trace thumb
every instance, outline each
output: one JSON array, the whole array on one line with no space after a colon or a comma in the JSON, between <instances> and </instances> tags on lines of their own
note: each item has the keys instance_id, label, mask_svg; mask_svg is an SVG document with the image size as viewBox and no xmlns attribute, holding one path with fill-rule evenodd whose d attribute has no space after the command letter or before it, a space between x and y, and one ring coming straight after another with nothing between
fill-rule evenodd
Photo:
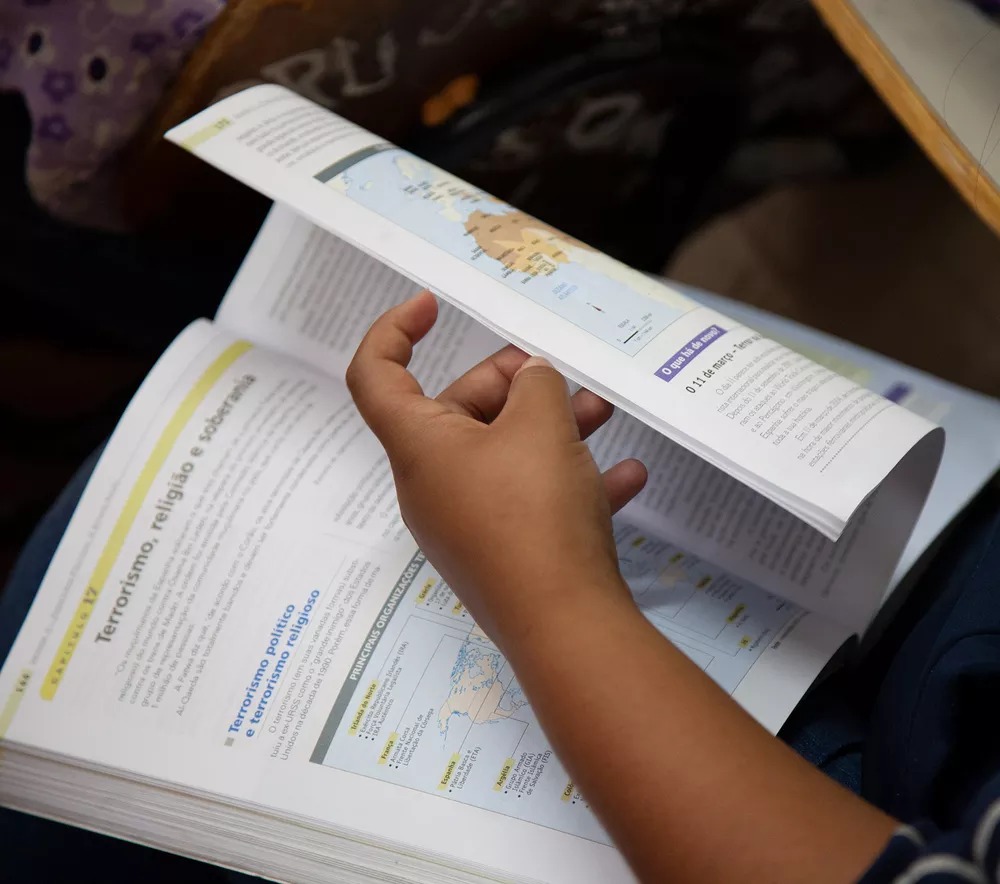
<instances>
[{"instance_id":1,"label":"thumb","mask_svg":"<svg viewBox=\"0 0 1000 884\"><path fill-rule=\"evenodd\" d=\"M540 357L531 357L523 363L513 378L505 405L496 423L518 424L531 427L533 431L550 430L565 441L579 441L580 436L566 381L560 373L556 371L548 361Z\"/></svg>"}]
</instances>

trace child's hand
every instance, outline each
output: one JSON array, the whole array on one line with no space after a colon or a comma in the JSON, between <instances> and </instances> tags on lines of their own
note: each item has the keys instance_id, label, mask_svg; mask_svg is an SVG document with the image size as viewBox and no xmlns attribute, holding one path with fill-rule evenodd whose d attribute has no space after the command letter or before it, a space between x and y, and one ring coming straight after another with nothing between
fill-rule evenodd
<instances>
[{"instance_id":1,"label":"child's hand","mask_svg":"<svg viewBox=\"0 0 1000 884\"><path fill-rule=\"evenodd\" d=\"M427 399L406 369L414 344L428 332L436 317L436 301L426 293L385 314L370 330L351 365L347 379L359 409L388 452L404 517L420 545L510 661L534 711L574 784L582 791L642 881L690 882L763 880L780 884L855 881L890 837L895 822L815 770L757 725L694 664L641 617L621 578L611 534L610 514L640 491L647 474L637 461L623 461L602 477L582 438L609 419L611 406L586 391L570 398L564 380L550 367L508 347L470 371L435 400Z\"/></svg>"},{"instance_id":2,"label":"child's hand","mask_svg":"<svg viewBox=\"0 0 1000 884\"><path fill-rule=\"evenodd\" d=\"M366 335L348 371L347 381L361 414L385 447L392 467L403 518L424 551L491 637L506 649L545 619L552 606L568 607L596 596L618 596L627 605L631 600L619 574L609 517L639 492L646 481L646 469L636 460L623 461L602 475L582 439L607 421L613 410L608 403L584 389L571 398L564 380L551 366L512 347L505 348L458 379L436 399L428 399L407 369L413 346L430 330L437 316L436 300L426 291L382 316Z\"/></svg>"}]
</instances>

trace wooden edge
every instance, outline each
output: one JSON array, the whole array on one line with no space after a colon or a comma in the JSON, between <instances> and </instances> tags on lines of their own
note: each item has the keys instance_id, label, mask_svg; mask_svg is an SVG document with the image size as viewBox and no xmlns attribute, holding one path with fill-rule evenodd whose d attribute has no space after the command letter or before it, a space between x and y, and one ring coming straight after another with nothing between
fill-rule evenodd
<instances>
[{"instance_id":1,"label":"wooden edge","mask_svg":"<svg viewBox=\"0 0 1000 884\"><path fill-rule=\"evenodd\" d=\"M1000 191L990 175L983 171L979 162L956 137L953 131L930 105L885 45L871 30L850 0L810 0L843 48L853 59L879 94L937 167L958 191L966 202L994 232L1000 235Z\"/></svg>"}]
</instances>

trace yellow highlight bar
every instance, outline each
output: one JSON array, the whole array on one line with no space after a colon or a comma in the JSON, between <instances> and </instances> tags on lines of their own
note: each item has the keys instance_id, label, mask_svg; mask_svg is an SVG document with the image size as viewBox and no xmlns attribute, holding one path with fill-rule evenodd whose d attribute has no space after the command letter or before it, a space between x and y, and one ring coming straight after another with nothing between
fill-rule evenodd
<instances>
[{"instance_id":1,"label":"yellow highlight bar","mask_svg":"<svg viewBox=\"0 0 1000 884\"><path fill-rule=\"evenodd\" d=\"M464 608L462 601L457 601L451 610L452 615L460 615Z\"/></svg>"},{"instance_id":2,"label":"yellow highlight bar","mask_svg":"<svg viewBox=\"0 0 1000 884\"><path fill-rule=\"evenodd\" d=\"M192 151L220 133L233 124L230 119L223 117L218 120L214 123L196 132L181 142L181 146L187 150Z\"/></svg>"},{"instance_id":3,"label":"yellow highlight bar","mask_svg":"<svg viewBox=\"0 0 1000 884\"><path fill-rule=\"evenodd\" d=\"M365 693L354 717L348 732L351 736L356 735L368 707L377 690L378 684L377 680L371 683Z\"/></svg>"},{"instance_id":4,"label":"yellow highlight bar","mask_svg":"<svg viewBox=\"0 0 1000 884\"><path fill-rule=\"evenodd\" d=\"M745 610L747 605L740 603L742 604L738 604L727 618L727 623L734 623Z\"/></svg>"},{"instance_id":5,"label":"yellow highlight bar","mask_svg":"<svg viewBox=\"0 0 1000 884\"><path fill-rule=\"evenodd\" d=\"M493 789L495 791L501 791L515 764L514 759L507 758L494 784Z\"/></svg>"},{"instance_id":6,"label":"yellow highlight bar","mask_svg":"<svg viewBox=\"0 0 1000 884\"><path fill-rule=\"evenodd\" d=\"M446 789L460 761L460 757L457 753L452 755L444 772L438 784L437 789L441 791Z\"/></svg>"},{"instance_id":7,"label":"yellow highlight bar","mask_svg":"<svg viewBox=\"0 0 1000 884\"><path fill-rule=\"evenodd\" d=\"M435 583L435 578L430 578L425 583L416 597L416 604L420 604L424 602Z\"/></svg>"},{"instance_id":8,"label":"yellow highlight bar","mask_svg":"<svg viewBox=\"0 0 1000 884\"><path fill-rule=\"evenodd\" d=\"M678 552L671 556L668 560L670 564L676 564L681 561L684 557L684 553Z\"/></svg>"},{"instance_id":9,"label":"yellow highlight bar","mask_svg":"<svg viewBox=\"0 0 1000 884\"><path fill-rule=\"evenodd\" d=\"M41 687L41 697L46 700L53 699L102 590L155 478L162 468L179 436L198 407L228 368L253 345L245 341L239 341L229 346L205 371L179 405L154 446L136 481L112 530Z\"/></svg>"},{"instance_id":10,"label":"yellow highlight bar","mask_svg":"<svg viewBox=\"0 0 1000 884\"><path fill-rule=\"evenodd\" d=\"M637 548L641 547L646 540L645 536L639 536L631 542L631 548Z\"/></svg>"},{"instance_id":11,"label":"yellow highlight bar","mask_svg":"<svg viewBox=\"0 0 1000 884\"><path fill-rule=\"evenodd\" d=\"M744 635L739 642L739 646L742 648L747 648L751 643L751 637L747 635Z\"/></svg>"},{"instance_id":12,"label":"yellow highlight bar","mask_svg":"<svg viewBox=\"0 0 1000 884\"><path fill-rule=\"evenodd\" d=\"M0 738L4 737L26 693L32 674L32 669L24 668L21 672L16 682L13 690L0 712Z\"/></svg>"},{"instance_id":13,"label":"yellow highlight bar","mask_svg":"<svg viewBox=\"0 0 1000 884\"><path fill-rule=\"evenodd\" d=\"M712 576L704 576L697 582L696 587L697 590L701 590L705 588L710 584L712 580Z\"/></svg>"},{"instance_id":14,"label":"yellow highlight bar","mask_svg":"<svg viewBox=\"0 0 1000 884\"><path fill-rule=\"evenodd\" d=\"M567 785L561 794L561 802L569 802L571 798L574 793L574 784L571 780Z\"/></svg>"},{"instance_id":15,"label":"yellow highlight bar","mask_svg":"<svg viewBox=\"0 0 1000 884\"><path fill-rule=\"evenodd\" d=\"M385 746L377 762L380 766L386 764L399 737L397 732L391 733Z\"/></svg>"}]
</instances>

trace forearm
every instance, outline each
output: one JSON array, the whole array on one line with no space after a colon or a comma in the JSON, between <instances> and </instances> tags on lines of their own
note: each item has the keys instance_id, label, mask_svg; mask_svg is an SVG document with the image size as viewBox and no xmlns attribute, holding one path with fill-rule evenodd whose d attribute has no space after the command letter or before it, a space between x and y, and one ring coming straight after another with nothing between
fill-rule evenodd
<instances>
[{"instance_id":1,"label":"forearm","mask_svg":"<svg viewBox=\"0 0 1000 884\"><path fill-rule=\"evenodd\" d=\"M607 403L582 390L571 398L564 379L549 365L510 348L479 364L431 401L406 369L414 346L433 325L437 306L430 296L417 296L375 322L354 358L346 378L364 419L385 446L392 465L401 511L415 538L482 627L501 643L564 763L640 875L651 881L845 881L857 876L889 836L893 822L828 781L759 728L640 617L619 577L610 516L638 493L647 478L643 465L628 459L601 473L583 439L611 416Z\"/></svg>"},{"instance_id":2,"label":"forearm","mask_svg":"<svg viewBox=\"0 0 1000 884\"><path fill-rule=\"evenodd\" d=\"M744 880L838 882L853 881L875 857L895 827L891 819L826 778L757 725L699 669L657 633L615 587L582 594L586 601L539 612L533 627L518 638L511 662L558 754L638 874L646 881L699 882ZM567 591L564 599L581 598L579 591Z\"/></svg>"}]
</instances>

